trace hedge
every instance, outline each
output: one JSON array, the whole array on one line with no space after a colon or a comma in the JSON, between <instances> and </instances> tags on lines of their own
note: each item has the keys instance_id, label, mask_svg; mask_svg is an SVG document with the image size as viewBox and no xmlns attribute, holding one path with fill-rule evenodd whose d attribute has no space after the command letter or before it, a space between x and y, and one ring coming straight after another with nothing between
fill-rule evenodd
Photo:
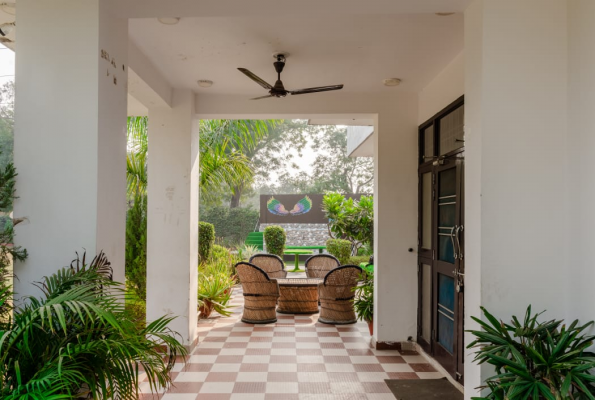
<instances>
[{"instance_id":1,"label":"hedge","mask_svg":"<svg viewBox=\"0 0 595 400\"><path fill-rule=\"evenodd\" d=\"M206 222L199 222L199 262L203 262L209 259L211 254L215 239L215 230L214 225Z\"/></svg>"},{"instance_id":2,"label":"hedge","mask_svg":"<svg viewBox=\"0 0 595 400\"><path fill-rule=\"evenodd\" d=\"M125 266L125 274L128 286L140 300L146 300L146 280L147 234L147 196L139 196L135 198L133 206L127 211L126 226Z\"/></svg>"},{"instance_id":3,"label":"hedge","mask_svg":"<svg viewBox=\"0 0 595 400\"><path fill-rule=\"evenodd\" d=\"M204 207L200 209L200 221L208 222L214 225L218 242L226 246L230 246L245 242L249 232L253 231L259 219L259 210L244 208L214 207L208 208Z\"/></svg>"},{"instance_id":4,"label":"hedge","mask_svg":"<svg viewBox=\"0 0 595 400\"><path fill-rule=\"evenodd\" d=\"M327 251L338 259L341 265L345 265L349 262L351 255L351 242L347 240L339 239L329 239L326 243Z\"/></svg>"},{"instance_id":5,"label":"hedge","mask_svg":"<svg viewBox=\"0 0 595 400\"><path fill-rule=\"evenodd\" d=\"M264 233L264 240L267 252L270 254L274 254L282 257L284 251L286 240L286 234L283 228L275 225L272 225L265 228Z\"/></svg>"},{"instance_id":6,"label":"hedge","mask_svg":"<svg viewBox=\"0 0 595 400\"><path fill-rule=\"evenodd\" d=\"M364 263L368 264L370 256L352 256L349 260L349 264L358 266L362 263Z\"/></svg>"}]
</instances>

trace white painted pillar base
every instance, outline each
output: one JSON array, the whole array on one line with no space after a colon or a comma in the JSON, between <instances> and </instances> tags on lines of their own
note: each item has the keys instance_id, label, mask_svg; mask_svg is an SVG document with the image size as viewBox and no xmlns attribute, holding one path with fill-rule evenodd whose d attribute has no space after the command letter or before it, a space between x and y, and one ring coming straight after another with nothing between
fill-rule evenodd
<instances>
[{"instance_id":1,"label":"white painted pillar base","mask_svg":"<svg viewBox=\"0 0 595 400\"><path fill-rule=\"evenodd\" d=\"M87 251L89 260L102 249L112 263L116 280L124 282L125 215L126 211L126 132L128 21L113 17L104 0L55 0L48 2L21 0L18 6L19 30L16 57L15 163L18 171L17 190L19 198L15 203L15 216L28 219L16 227L16 244L28 249L29 257L26 262L15 265L15 289L19 296L40 295L40 291L31 284L69 264L77 252Z\"/></svg>"},{"instance_id":2,"label":"white painted pillar base","mask_svg":"<svg viewBox=\"0 0 595 400\"><path fill-rule=\"evenodd\" d=\"M194 94L189 90L178 90L173 93L172 108L157 108L149 110L148 232L147 247L147 322L167 314L178 317L169 325L171 329L181 334L185 346L192 347L197 337L198 212L199 195L198 182L198 120L194 121Z\"/></svg>"}]
</instances>

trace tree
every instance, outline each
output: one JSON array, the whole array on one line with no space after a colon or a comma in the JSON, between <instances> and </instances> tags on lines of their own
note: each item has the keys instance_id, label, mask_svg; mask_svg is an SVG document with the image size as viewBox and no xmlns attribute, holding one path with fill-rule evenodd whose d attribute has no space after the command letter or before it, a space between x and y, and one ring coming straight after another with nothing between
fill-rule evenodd
<instances>
[{"instance_id":1,"label":"tree","mask_svg":"<svg viewBox=\"0 0 595 400\"><path fill-rule=\"evenodd\" d=\"M9 81L0 87L0 168L3 169L13 160L14 124L14 81Z\"/></svg>"}]
</instances>

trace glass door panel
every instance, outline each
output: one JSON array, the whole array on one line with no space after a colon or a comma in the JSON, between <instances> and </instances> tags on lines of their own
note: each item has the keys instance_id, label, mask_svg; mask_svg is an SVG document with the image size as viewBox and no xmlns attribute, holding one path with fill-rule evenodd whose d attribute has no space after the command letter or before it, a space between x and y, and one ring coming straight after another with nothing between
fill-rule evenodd
<instances>
[{"instance_id":1,"label":"glass door panel","mask_svg":"<svg viewBox=\"0 0 595 400\"><path fill-rule=\"evenodd\" d=\"M438 273L438 307L437 311L438 315L437 322L437 342L451 354L453 354L454 348L454 344L455 326L454 322L455 310L455 282L454 278L443 274Z\"/></svg>"},{"instance_id":2,"label":"glass door panel","mask_svg":"<svg viewBox=\"0 0 595 400\"><path fill-rule=\"evenodd\" d=\"M432 319L432 269L431 265L423 264L421 266L422 277L421 278L422 282L421 287L422 287L421 304L421 336L427 343L431 343Z\"/></svg>"},{"instance_id":3,"label":"glass door panel","mask_svg":"<svg viewBox=\"0 0 595 400\"><path fill-rule=\"evenodd\" d=\"M422 190L421 197L422 205L421 220L422 218L421 227L421 245L422 249L431 250L432 248L432 195L433 191L432 184L432 172L422 174Z\"/></svg>"},{"instance_id":4,"label":"glass door panel","mask_svg":"<svg viewBox=\"0 0 595 400\"><path fill-rule=\"evenodd\" d=\"M438 174L438 180L439 184L438 195L438 259L454 265L455 259L455 251L453 237L455 229L458 203L456 190L457 186L456 168L450 168Z\"/></svg>"}]
</instances>

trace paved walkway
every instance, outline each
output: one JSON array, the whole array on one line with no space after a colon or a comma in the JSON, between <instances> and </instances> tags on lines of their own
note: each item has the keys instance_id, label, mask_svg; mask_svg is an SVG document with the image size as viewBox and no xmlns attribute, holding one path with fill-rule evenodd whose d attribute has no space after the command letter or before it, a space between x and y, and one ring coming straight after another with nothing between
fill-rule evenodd
<instances>
[{"instance_id":1,"label":"paved walkway","mask_svg":"<svg viewBox=\"0 0 595 400\"><path fill-rule=\"evenodd\" d=\"M217 317L199 321L199 344L185 364L175 364L173 375L175 386L166 393L158 395L141 395L140 399L187 400L301 400L305 399L322 400L395 400L383 380L387 379L418 379L442 377L423 357L414 352L380 351L371 348L368 327L363 322L352 325L328 325L317 322L318 316L278 314L278 323L266 325L251 325L240 322L244 300L240 288L236 288L233 296L234 314L229 318ZM145 393L149 392L147 383L143 383L140 390Z\"/></svg>"}]
</instances>

